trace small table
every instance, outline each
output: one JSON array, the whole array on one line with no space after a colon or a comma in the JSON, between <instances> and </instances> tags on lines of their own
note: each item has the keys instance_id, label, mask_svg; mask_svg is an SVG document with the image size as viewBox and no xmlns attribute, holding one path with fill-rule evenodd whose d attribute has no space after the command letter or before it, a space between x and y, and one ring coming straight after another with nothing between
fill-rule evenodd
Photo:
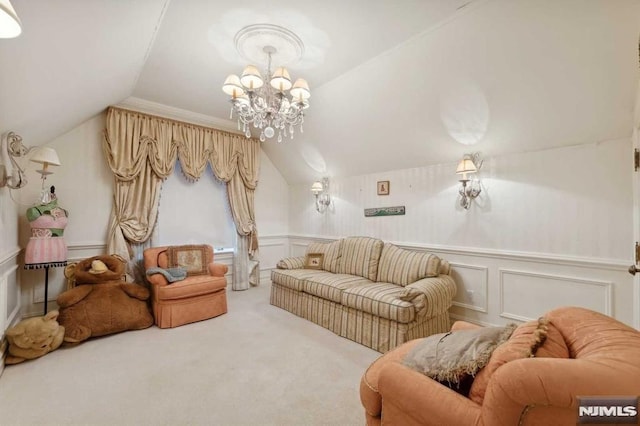
<instances>
[{"instance_id":1,"label":"small table","mask_svg":"<svg viewBox=\"0 0 640 426\"><path fill-rule=\"evenodd\" d=\"M63 267L67 265L67 260L63 261L51 262L32 264L25 264L23 268L29 270L36 269L40 269L45 268L45 284L44 305L44 315L48 314L47 313L48 293L48 287L49 267Z\"/></svg>"}]
</instances>

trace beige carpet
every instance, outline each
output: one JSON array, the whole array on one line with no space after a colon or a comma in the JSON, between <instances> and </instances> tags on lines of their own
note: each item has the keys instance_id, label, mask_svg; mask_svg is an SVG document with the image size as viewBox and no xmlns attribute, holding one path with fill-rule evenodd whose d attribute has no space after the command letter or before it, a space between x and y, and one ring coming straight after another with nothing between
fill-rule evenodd
<instances>
[{"instance_id":1,"label":"beige carpet","mask_svg":"<svg viewBox=\"0 0 640 426\"><path fill-rule=\"evenodd\" d=\"M0 379L0 425L323 425L363 425L364 417L358 392L360 378L364 369L381 354L268 304L270 282L246 292L228 292L229 313L214 319L163 331L155 327L139 331L132 331L90 340L76 347L60 349L39 359L6 368Z\"/></svg>"}]
</instances>

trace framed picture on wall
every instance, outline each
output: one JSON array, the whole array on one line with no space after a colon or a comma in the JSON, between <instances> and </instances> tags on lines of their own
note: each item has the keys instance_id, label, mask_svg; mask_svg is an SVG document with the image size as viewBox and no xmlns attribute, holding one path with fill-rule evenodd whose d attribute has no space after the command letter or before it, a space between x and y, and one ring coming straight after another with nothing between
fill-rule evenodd
<instances>
[{"instance_id":1,"label":"framed picture on wall","mask_svg":"<svg viewBox=\"0 0 640 426\"><path fill-rule=\"evenodd\" d=\"M377 184L377 195L389 195L390 191L390 181L378 181Z\"/></svg>"}]
</instances>

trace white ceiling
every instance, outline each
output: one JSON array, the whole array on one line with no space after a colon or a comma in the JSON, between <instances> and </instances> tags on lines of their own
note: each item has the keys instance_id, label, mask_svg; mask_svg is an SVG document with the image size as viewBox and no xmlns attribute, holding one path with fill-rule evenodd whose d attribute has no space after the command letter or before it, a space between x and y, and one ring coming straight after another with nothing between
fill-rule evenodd
<instances>
[{"instance_id":1,"label":"white ceiling","mask_svg":"<svg viewBox=\"0 0 640 426\"><path fill-rule=\"evenodd\" d=\"M638 76L638 36L640 32L640 0L324 0L237 1L177 0L11 0L23 24L23 34L16 39L0 40L0 131L15 130L30 144L46 143L108 106L135 97L211 117L228 127L229 105L220 87L227 74L240 73L245 63L234 49L233 36L241 27L256 23L279 24L293 31L305 42L306 52L300 63L288 65L293 78L305 77L311 85L312 96L303 134L279 144L272 140L262 144L266 153L290 183L305 182L320 176L357 175L454 161L465 152L482 151L486 156L629 137Z\"/></svg>"}]
</instances>

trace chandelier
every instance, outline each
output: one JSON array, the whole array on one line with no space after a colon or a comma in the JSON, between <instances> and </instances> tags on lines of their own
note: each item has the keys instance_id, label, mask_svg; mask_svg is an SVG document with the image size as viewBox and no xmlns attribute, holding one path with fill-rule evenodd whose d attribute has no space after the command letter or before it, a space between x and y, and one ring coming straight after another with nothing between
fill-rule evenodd
<instances>
[{"instance_id":1,"label":"chandelier","mask_svg":"<svg viewBox=\"0 0 640 426\"><path fill-rule=\"evenodd\" d=\"M254 62L266 57L267 66L265 75L268 81L264 80L260 70L254 65L247 65L239 78L236 74L228 75L222 87L223 92L230 96L231 109L229 118L237 117L238 129L242 131L248 139L251 135L251 126L260 130L260 142L272 138L278 133L277 139L280 143L287 135L293 140L294 128L298 126L302 133L305 111L309 106L310 90L306 80L299 78L292 84L288 70L281 65L272 72L272 57L284 58L285 62L300 59L304 50L302 42L297 36L285 28L268 24L256 24L244 28L235 36L236 47L242 56ZM259 42L264 44L258 49Z\"/></svg>"}]
</instances>

